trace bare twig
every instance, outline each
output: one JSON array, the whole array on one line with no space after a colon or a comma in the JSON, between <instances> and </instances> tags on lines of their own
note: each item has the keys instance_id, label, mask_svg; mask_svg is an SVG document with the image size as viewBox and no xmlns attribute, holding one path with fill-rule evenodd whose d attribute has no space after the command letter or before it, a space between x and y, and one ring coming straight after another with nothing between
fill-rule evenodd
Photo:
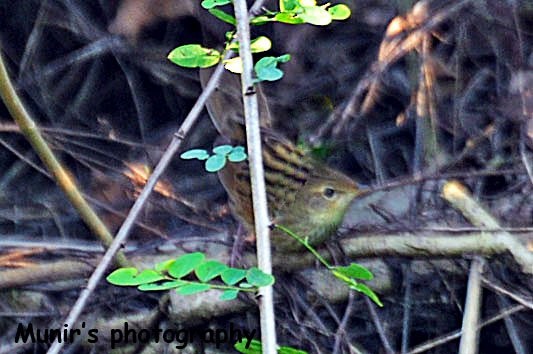
<instances>
[{"instance_id":1,"label":"bare twig","mask_svg":"<svg viewBox=\"0 0 533 354\"><path fill-rule=\"evenodd\" d=\"M480 279L484 285L490 289L501 294L505 295L524 306L532 310L533 310L533 303L530 301L528 301L517 295L491 282L484 278Z\"/></svg>"},{"instance_id":2,"label":"bare twig","mask_svg":"<svg viewBox=\"0 0 533 354\"><path fill-rule=\"evenodd\" d=\"M418 346L409 351L408 354L417 354L425 352L431 349L455 339L459 338L461 336L461 332L462 331L458 330L429 341ZM477 331L484 327L499 320L525 309L525 307L521 305L517 305L512 307L511 307L504 310L500 313L487 319L477 326Z\"/></svg>"},{"instance_id":3,"label":"bare twig","mask_svg":"<svg viewBox=\"0 0 533 354\"><path fill-rule=\"evenodd\" d=\"M466 187L456 180L448 181L443 187L442 196L446 200L462 213L464 217L468 220L475 226L493 229L500 229L500 226L496 219L485 210L470 194ZM499 243L506 243L506 247L510 247L508 250L512 253L516 260L524 267L524 271L528 273L533 273L533 265L527 265L521 262L523 259L527 264L533 256L524 246L511 235L504 231L498 233L494 233L490 235L494 242ZM482 233L482 237L485 235Z\"/></svg>"},{"instance_id":4,"label":"bare twig","mask_svg":"<svg viewBox=\"0 0 533 354\"><path fill-rule=\"evenodd\" d=\"M523 337L525 334L518 329L514 320L511 316L504 317L504 322L506 327L509 338L513 346L514 352L517 354L526 354L528 351L527 346L524 342ZM510 300L501 294L497 294L496 299L500 310L509 306Z\"/></svg>"},{"instance_id":5,"label":"bare twig","mask_svg":"<svg viewBox=\"0 0 533 354\"><path fill-rule=\"evenodd\" d=\"M459 349L459 354L476 354L478 351L478 345L479 337L477 328L479 321L482 297L481 278L481 274L483 266L483 261L480 257L476 257L472 262L468 281L464 315L462 324L461 337Z\"/></svg>"},{"instance_id":6,"label":"bare twig","mask_svg":"<svg viewBox=\"0 0 533 354\"><path fill-rule=\"evenodd\" d=\"M346 330L350 316L352 312L354 304L354 292L350 291L348 298L348 302L345 309L342 319L338 326L337 330L335 334L335 339L333 348L333 354L337 354L341 352L341 344L342 338L346 337Z\"/></svg>"},{"instance_id":7,"label":"bare twig","mask_svg":"<svg viewBox=\"0 0 533 354\"><path fill-rule=\"evenodd\" d=\"M386 330L383 326L380 318L375 309L375 305L368 297L364 297L365 302L370 313L371 318L374 325L377 331L384 349L387 354L394 354L395 352L391 345L389 340L387 336Z\"/></svg>"},{"instance_id":8,"label":"bare twig","mask_svg":"<svg viewBox=\"0 0 533 354\"><path fill-rule=\"evenodd\" d=\"M46 282L52 282L58 280L65 280L69 279L82 278L89 275L92 267L87 263L79 261L59 261L55 262L50 262L37 265L14 269L6 270L0 272L0 289L3 289Z\"/></svg>"},{"instance_id":9,"label":"bare twig","mask_svg":"<svg viewBox=\"0 0 533 354\"><path fill-rule=\"evenodd\" d=\"M528 251L526 247L509 234L501 232L499 233L485 233L451 234L445 235L441 234L427 233L423 235L408 233L398 233L394 235L372 234L356 234L357 238L342 240L341 245L345 253L353 257L362 256L378 256L389 255L413 257L431 257L461 256L465 254L475 254L489 256L509 252L525 273L533 274L533 254ZM300 256L299 262L307 262L304 256Z\"/></svg>"},{"instance_id":10,"label":"bare twig","mask_svg":"<svg viewBox=\"0 0 533 354\"><path fill-rule=\"evenodd\" d=\"M237 30L239 41L239 51L243 64L243 72L241 76L242 92L246 129L247 144L249 159L251 186L257 248L258 268L268 274L272 273L269 220L267 204L267 200L263 166L259 116L257 97L253 81L253 61L250 46L249 20L247 10L246 0L234 0L234 6L237 23ZM259 300L262 353L267 354L277 354L277 349L273 300L273 287L271 286L261 287Z\"/></svg>"}]
</instances>

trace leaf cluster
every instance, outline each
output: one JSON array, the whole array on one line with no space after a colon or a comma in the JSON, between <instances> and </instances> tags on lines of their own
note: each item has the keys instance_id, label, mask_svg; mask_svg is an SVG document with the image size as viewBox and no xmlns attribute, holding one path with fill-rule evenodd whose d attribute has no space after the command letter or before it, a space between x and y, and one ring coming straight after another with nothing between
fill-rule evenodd
<instances>
[{"instance_id":1,"label":"leaf cluster","mask_svg":"<svg viewBox=\"0 0 533 354\"><path fill-rule=\"evenodd\" d=\"M334 20L345 20L351 15L350 9L344 3L332 6L328 3L318 6L315 0L279 0L279 11L268 11L264 14L250 19L250 25L261 25L271 22L276 22L294 25L307 23L313 25L324 26L329 24ZM226 43L223 52L210 48L206 48L199 44L188 44L173 49L168 56L169 60L179 66L190 68L206 68L216 65L225 57L225 53L231 50L238 53L240 44L234 40L236 29L226 33ZM278 64L284 63L290 60L290 54L285 54L277 57L269 56L260 59L254 66L256 82L267 81L275 81L281 79L284 72L278 68ZM231 0L203 0L201 5L218 19L235 27L237 22L234 16L218 8L231 3ZM262 53L271 49L272 43L268 37L260 36L250 41L251 53ZM225 68L234 73L242 73L243 68L241 58L237 56L224 61Z\"/></svg>"},{"instance_id":2,"label":"leaf cluster","mask_svg":"<svg viewBox=\"0 0 533 354\"><path fill-rule=\"evenodd\" d=\"M120 286L135 286L142 291L155 291L175 289L178 294L185 295L192 295L214 289L222 290L220 300L231 300L236 298L241 291L256 292L259 287L273 285L274 277L254 267L247 269L242 269L230 267L216 260L205 260L205 253L195 252L180 256L176 259L170 260L156 264L154 269L147 269L140 271L136 267L118 268L105 278L112 284Z\"/></svg>"},{"instance_id":3,"label":"leaf cluster","mask_svg":"<svg viewBox=\"0 0 533 354\"><path fill-rule=\"evenodd\" d=\"M205 149L193 149L186 151L179 156L183 159L197 159L201 161L205 161L205 170L208 172L216 172L225 167L227 161L234 162L241 162L247 159L247 155L243 146L220 145L212 149L213 154L209 154Z\"/></svg>"}]
</instances>

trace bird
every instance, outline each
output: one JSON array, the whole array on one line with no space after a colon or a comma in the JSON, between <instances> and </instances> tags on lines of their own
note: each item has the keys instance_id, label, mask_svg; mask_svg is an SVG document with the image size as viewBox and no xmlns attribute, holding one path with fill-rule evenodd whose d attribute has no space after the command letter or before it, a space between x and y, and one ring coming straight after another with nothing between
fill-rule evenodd
<instances>
[{"instance_id":1,"label":"bird","mask_svg":"<svg viewBox=\"0 0 533 354\"><path fill-rule=\"evenodd\" d=\"M320 245L332 236L339 227L350 204L355 198L366 194L366 190L345 174L326 165L312 156L311 152L296 145L281 134L271 128L271 119L265 96L259 91L259 98L262 151L268 209L271 222L289 229L312 246ZM222 76L221 87L214 92L207 103L208 112L216 128L222 136L223 142L245 145L244 122L240 97L240 90L234 87L240 83L233 78L228 78L229 72ZM233 215L250 234L254 231L254 216L253 212L248 161L235 163L230 162L218 172L219 180L228 194L230 209ZM293 252L303 249L304 245L275 227L271 233L271 243L275 250L281 252ZM201 77L202 82L208 81L205 72Z\"/></svg>"}]
</instances>

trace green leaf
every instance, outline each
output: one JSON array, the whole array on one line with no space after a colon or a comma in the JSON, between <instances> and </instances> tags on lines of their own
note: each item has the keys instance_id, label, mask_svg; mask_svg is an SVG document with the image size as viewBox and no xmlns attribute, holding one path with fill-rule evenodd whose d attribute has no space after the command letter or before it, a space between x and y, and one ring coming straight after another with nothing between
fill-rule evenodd
<instances>
[{"instance_id":1,"label":"green leaf","mask_svg":"<svg viewBox=\"0 0 533 354\"><path fill-rule=\"evenodd\" d=\"M349 287L360 292L366 295L374 302L379 306L383 308L383 304L380 300L378 296L374 291L364 284L360 283L357 284Z\"/></svg>"},{"instance_id":2,"label":"green leaf","mask_svg":"<svg viewBox=\"0 0 533 354\"><path fill-rule=\"evenodd\" d=\"M110 284L121 286L135 286L143 284L155 282L166 278L154 270L148 269L143 271L139 273L138 269L131 267L127 268L121 268L117 269L108 275L106 279Z\"/></svg>"},{"instance_id":3,"label":"green leaf","mask_svg":"<svg viewBox=\"0 0 533 354\"><path fill-rule=\"evenodd\" d=\"M258 53L267 51L272 48L272 43L270 39L268 37L264 36L259 36L251 41L250 46L251 52L254 53ZM231 42L227 47L227 49L237 52L239 51L239 42Z\"/></svg>"},{"instance_id":4,"label":"green leaf","mask_svg":"<svg viewBox=\"0 0 533 354\"><path fill-rule=\"evenodd\" d=\"M195 269L195 273L199 280L203 282L207 282L212 279L220 275L224 270L228 268L226 265L214 260L210 260L205 262L201 264Z\"/></svg>"},{"instance_id":5,"label":"green leaf","mask_svg":"<svg viewBox=\"0 0 533 354\"><path fill-rule=\"evenodd\" d=\"M249 348L246 348L247 341L244 338L240 341L235 343L234 348L241 353L246 354L262 354L262 345L261 341L254 339L250 342ZM301 350L296 349L288 346L280 346L277 351L278 354L308 354L308 352Z\"/></svg>"},{"instance_id":6,"label":"green leaf","mask_svg":"<svg viewBox=\"0 0 533 354\"><path fill-rule=\"evenodd\" d=\"M255 287L255 286L251 284L246 282L243 282L238 285L241 288L246 289L250 289Z\"/></svg>"},{"instance_id":7,"label":"green leaf","mask_svg":"<svg viewBox=\"0 0 533 354\"><path fill-rule=\"evenodd\" d=\"M234 149L233 146L229 145L221 145L216 147L212 149L215 154L226 155L232 151Z\"/></svg>"},{"instance_id":8,"label":"green leaf","mask_svg":"<svg viewBox=\"0 0 533 354\"><path fill-rule=\"evenodd\" d=\"M332 20L343 20L348 19L351 15L351 11L349 7L347 5L343 4L337 4L327 9L331 16Z\"/></svg>"},{"instance_id":9,"label":"green leaf","mask_svg":"<svg viewBox=\"0 0 533 354\"><path fill-rule=\"evenodd\" d=\"M341 267L333 267L334 270L346 276L346 277L364 280L373 280L374 276L371 271L367 269L367 268L356 263L351 263L350 265Z\"/></svg>"},{"instance_id":10,"label":"green leaf","mask_svg":"<svg viewBox=\"0 0 533 354\"><path fill-rule=\"evenodd\" d=\"M192 149L182 153L179 158L186 159L192 159L205 160L210 156L206 150L202 149Z\"/></svg>"},{"instance_id":11,"label":"green leaf","mask_svg":"<svg viewBox=\"0 0 533 354\"><path fill-rule=\"evenodd\" d=\"M172 276L179 279L193 271L197 266L204 262L205 256L202 252L195 252L193 253L186 254L177 258L173 264L168 268L168 273Z\"/></svg>"},{"instance_id":12,"label":"green leaf","mask_svg":"<svg viewBox=\"0 0 533 354\"><path fill-rule=\"evenodd\" d=\"M246 277L246 270L242 269L232 268L227 268L222 272L221 277L223 282L228 285L234 285Z\"/></svg>"},{"instance_id":13,"label":"green leaf","mask_svg":"<svg viewBox=\"0 0 533 354\"><path fill-rule=\"evenodd\" d=\"M255 64L254 69L256 73L258 81L274 81L279 80L283 76L283 72L277 68L278 63L287 62L287 55L284 55L279 57L265 57L261 59ZM290 60L290 55L288 57Z\"/></svg>"},{"instance_id":14,"label":"green leaf","mask_svg":"<svg viewBox=\"0 0 533 354\"><path fill-rule=\"evenodd\" d=\"M139 286L138 285L138 290L143 291L157 291L173 289L184 285L187 282L180 280L175 280L173 281L168 281L160 283L143 284Z\"/></svg>"},{"instance_id":15,"label":"green leaf","mask_svg":"<svg viewBox=\"0 0 533 354\"><path fill-rule=\"evenodd\" d=\"M253 25L262 25L272 21L273 19L270 18L270 17L263 15L255 17L254 17L250 19L250 24Z\"/></svg>"},{"instance_id":16,"label":"green leaf","mask_svg":"<svg viewBox=\"0 0 533 354\"><path fill-rule=\"evenodd\" d=\"M202 0L201 6L205 9L211 9L218 6L222 6L231 3L231 0L204 0L203 2Z\"/></svg>"},{"instance_id":17,"label":"green leaf","mask_svg":"<svg viewBox=\"0 0 533 354\"><path fill-rule=\"evenodd\" d=\"M235 26L237 22L234 16L231 15L221 10L214 8L212 8L208 10L211 14L222 21Z\"/></svg>"},{"instance_id":18,"label":"green leaf","mask_svg":"<svg viewBox=\"0 0 533 354\"><path fill-rule=\"evenodd\" d=\"M288 62L291 58L291 55L289 54L285 54L277 57L277 61L280 63L284 63Z\"/></svg>"},{"instance_id":19,"label":"green leaf","mask_svg":"<svg viewBox=\"0 0 533 354\"><path fill-rule=\"evenodd\" d=\"M272 46L272 42L271 41L268 37L264 36L260 36L252 40L250 44L250 48L252 53L259 53L264 52L270 50Z\"/></svg>"},{"instance_id":20,"label":"green leaf","mask_svg":"<svg viewBox=\"0 0 533 354\"><path fill-rule=\"evenodd\" d=\"M332 21L332 17L330 13L325 9L317 6L311 7L303 7L304 11L297 16L307 23L319 26L324 26L330 24Z\"/></svg>"},{"instance_id":21,"label":"green leaf","mask_svg":"<svg viewBox=\"0 0 533 354\"><path fill-rule=\"evenodd\" d=\"M236 74L242 74L243 70L242 58L240 57L234 57L224 61L224 67L229 71Z\"/></svg>"},{"instance_id":22,"label":"green leaf","mask_svg":"<svg viewBox=\"0 0 533 354\"><path fill-rule=\"evenodd\" d=\"M209 172L216 172L220 170L225 166L226 162L226 157L222 155L216 154L214 154L207 159L205 163L205 170Z\"/></svg>"},{"instance_id":23,"label":"green leaf","mask_svg":"<svg viewBox=\"0 0 533 354\"><path fill-rule=\"evenodd\" d=\"M227 157L229 161L234 162L241 162L247 159L247 154L243 151L237 150L233 150Z\"/></svg>"},{"instance_id":24,"label":"green leaf","mask_svg":"<svg viewBox=\"0 0 533 354\"><path fill-rule=\"evenodd\" d=\"M262 352L262 345L260 341L255 339L253 339L250 343L249 347L247 349L246 346L247 340L245 339L241 339L241 341L235 343L234 348L241 353L246 354L261 354Z\"/></svg>"},{"instance_id":25,"label":"green leaf","mask_svg":"<svg viewBox=\"0 0 533 354\"><path fill-rule=\"evenodd\" d=\"M280 346L278 349L278 354L308 354L308 352L303 350L296 349L288 346Z\"/></svg>"},{"instance_id":26,"label":"green leaf","mask_svg":"<svg viewBox=\"0 0 533 354\"><path fill-rule=\"evenodd\" d=\"M239 291L238 289L228 289L223 291L220 297L220 300L225 301L233 300L237 298Z\"/></svg>"},{"instance_id":27,"label":"green leaf","mask_svg":"<svg viewBox=\"0 0 533 354\"><path fill-rule=\"evenodd\" d=\"M167 271L171 265L175 262L175 259L170 259L156 264L154 268L155 268L156 271L161 272Z\"/></svg>"},{"instance_id":28,"label":"green leaf","mask_svg":"<svg viewBox=\"0 0 533 354\"><path fill-rule=\"evenodd\" d=\"M253 267L247 270L246 280L252 285L257 287L266 286L272 285L274 282L274 278L272 275L268 274L265 273L256 267Z\"/></svg>"},{"instance_id":29,"label":"green leaf","mask_svg":"<svg viewBox=\"0 0 533 354\"><path fill-rule=\"evenodd\" d=\"M209 284L197 283L189 283L178 288L177 287L176 292L181 295L190 295L206 291L212 288Z\"/></svg>"},{"instance_id":30,"label":"green leaf","mask_svg":"<svg viewBox=\"0 0 533 354\"><path fill-rule=\"evenodd\" d=\"M300 24L305 23L305 21L297 16L297 15L291 12L280 12L282 13L278 13L274 16L274 20L282 23L291 24Z\"/></svg>"},{"instance_id":31,"label":"green leaf","mask_svg":"<svg viewBox=\"0 0 533 354\"><path fill-rule=\"evenodd\" d=\"M293 11L299 8L300 6L300 1L298 0L280 0L279 3L280 12L291 11Z\"/></svg>"},{"instance_id":32,"label":"green leaf","mask_svg":"<svg viewBox=\"0 0 533 354\"><path fill-rule=\"evenodd\" d=\"M221 53L214 49L205 48L198 44L190 44L178 47L171 51L168 56L168 59L179 66L191 68L206 68L217 64L221 58Z\"/></svg>"}]
</instances>

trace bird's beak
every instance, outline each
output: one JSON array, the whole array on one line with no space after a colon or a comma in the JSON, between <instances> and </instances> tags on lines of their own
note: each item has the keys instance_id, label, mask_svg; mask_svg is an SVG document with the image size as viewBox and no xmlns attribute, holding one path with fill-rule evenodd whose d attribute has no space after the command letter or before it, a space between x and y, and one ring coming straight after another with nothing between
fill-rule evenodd
<instances>
[{"instance_id":1,"label":"bird's beak","mask_svg":"<svg viewBox=\"0 0 533 354\"><path fill-rule=\"evenodd\" d=\"M366 185L363 185L358 183L357 185L358 191L357 197L365 196L371 193L372 192L372 188Z\"/></svg>"}]
</instances>

